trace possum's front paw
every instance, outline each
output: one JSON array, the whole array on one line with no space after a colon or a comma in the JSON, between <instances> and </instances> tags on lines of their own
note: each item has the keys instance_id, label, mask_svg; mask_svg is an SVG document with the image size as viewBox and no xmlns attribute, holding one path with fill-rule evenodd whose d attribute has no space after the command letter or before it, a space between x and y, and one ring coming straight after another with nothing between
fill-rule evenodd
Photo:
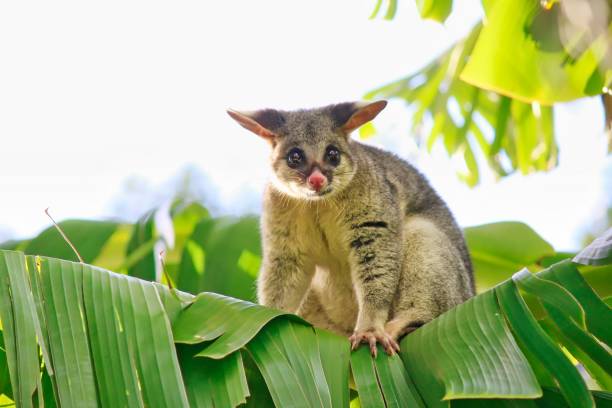
<instances>
[{"instance_id":1,"label":"possum's front paw","mask_svg":"<svg viewBox=\"0 0 612 408\"><path fill-rule=\"evenodd\" d=\"M386 351L388 355L392 355L400 350L398 343L383 329L369 329L365 330L357 330L348 338L351 343L352 350L354 350L362 343L369 344L370 350L373 357L377 357L377 351L376 342L380 343Z\"/></svg>"}]
</instances>

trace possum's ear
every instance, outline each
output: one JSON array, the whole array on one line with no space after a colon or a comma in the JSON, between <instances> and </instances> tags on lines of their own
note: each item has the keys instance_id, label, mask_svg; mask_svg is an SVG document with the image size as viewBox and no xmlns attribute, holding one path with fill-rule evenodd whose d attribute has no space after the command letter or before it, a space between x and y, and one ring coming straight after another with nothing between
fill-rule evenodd
<instances>
[{"instance_id":1,"label":"possum's ear","mask_svg":"<svg viewBox=\"0 0 612 408\"><path fill-rule=\"evenodd\" d=\"M242 126L247 129L265 139L272 141L278 136L276 131L284 124L285 120L282 114L276 110L270 109L248 112L240 112L228 108L227 113Z\"/></svg>"},{"instance_id":2,"label":"possum's ear","mask_svg":"<svg viewBox=\"0 0 612 408\"><path fill-rule=\"evenodd\" d=\"M353 103L345 103L334 105L331 109L332 117L336 124L338 126L347 133L349 133L375 118L387 105L387 101L383 100L370 103L359 102Z\"/></svg>"}]
</instances>

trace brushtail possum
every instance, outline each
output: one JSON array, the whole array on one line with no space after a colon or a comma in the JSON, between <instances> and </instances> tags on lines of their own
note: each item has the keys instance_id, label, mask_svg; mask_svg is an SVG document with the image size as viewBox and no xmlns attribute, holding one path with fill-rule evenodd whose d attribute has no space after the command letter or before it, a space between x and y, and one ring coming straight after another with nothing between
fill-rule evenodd
<instances>
[{"instance_id":1,"label":"brushtail possum","mask_svg":"<svg viewBox=\"0 0 612 408\"><path fill-rule=\"evenodd\" d=\"M361 343L368 344L373 355L379 342L390 355L399 350L398 339L472 296L474 285L471 262L462 233L445 203L416 169L393 154L351 139L351 132L376 117L386 105L386 100L370 103L343 103L310 110L286 111L267 109L250 112L228 111L229 115L245 128L265 139L271 147L272 181L265 190L262 218L263 261L257 284L258 299L261 304L297 314L316 326L349 336L353 349Z\"/></svg>"}]
</instances>

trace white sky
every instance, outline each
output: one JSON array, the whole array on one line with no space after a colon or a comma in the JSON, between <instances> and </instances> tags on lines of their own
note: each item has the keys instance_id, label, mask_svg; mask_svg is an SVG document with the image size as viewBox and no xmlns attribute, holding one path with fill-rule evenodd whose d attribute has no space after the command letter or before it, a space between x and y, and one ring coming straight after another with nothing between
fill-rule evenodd
<instances>
[{"instance_id":1,"label":"white sky","mask_svg":"<svg viewBox=\"0 0 612 408\"><path fill-rule=\"evenodd\" d=\"M398 15L393 22L367 20L376 0L292 1L283 0L185 1L113 1L95 2L81 1L0 2L0 228L14 237L26 237L49 225L43 211L48 205L57 219L110 216L111 204L127 177L138 176L155 185L163 183L190 162L201 168L219 190L221 202L230 210L245 191L261 191L268 174L267 145L232 122L224 112L227 107L246 109L262 107L299 108L359 99L366 91L417 70L468 31L481 13L478 0L456 1L456 11L445 26L419 19L412 0L401 1ZM557 129L561 150L561 167L550 174L512 178L496 183L487 176L480 187L472 190L458 182L453 164L439 148L433 155L417 153L407 131L409 118L401 102L392 103L375 122L386 137L371 140L410 158L425 172L464 226L502 220L524 220L560 249L577 248L580 228L594 221L604 204L603 169L612 167L605 153L601 109L597 100L584 100L559 108Z\"/></svg>"}]
</instances>

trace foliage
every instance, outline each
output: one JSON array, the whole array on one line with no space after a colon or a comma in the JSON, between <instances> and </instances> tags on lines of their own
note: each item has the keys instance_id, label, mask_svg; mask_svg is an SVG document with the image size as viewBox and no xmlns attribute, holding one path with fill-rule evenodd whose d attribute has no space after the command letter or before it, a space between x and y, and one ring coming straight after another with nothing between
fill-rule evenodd
<instances>
[{"instance_id":1,"label":"foliage","mask_svg":"<svg viewBox=\"0 0 612 408\"><path fill-rule=\"evenodd\" d=\"M606 0L593 1L583 0L567 1L501 0L483 2L485 20L475 26L467 37L456 44L418 72L369 92L365 98L400 98L413 107L412 127L414 134L430 148L441 139L449 155L462 155L467 169L459 174L459 178L471 186L478 184L480 171L476 151L481 153L496 176L503 177L517 170L523 174L549 170L557 165L557 148L554 136L552 104L584 97L609 93L612 82L612 8ZM449 16L452 6L452 0L416 0L421 17L443 21ZM396 1L390 1L390 8L396 9ZM607 94L603 104L610 98Z\"/></svg>"},{"instance_id":2,"label":"foliage","mask_svg":"<svg viewBox=\"0 0 612 408\"><path fill-rule=\"evenodd\" d=\"M525 174L535 170L546 170L556 165L557 149L553 136L553 115L551 107L539 107L539 116L533 116L531 105L471 85L459 79L459 75L465 66L481 29L479 24L466 39L458 43L419 72L372 91L365 96L369 99L398 97L412 105L415 111L412 117L413 131L417 134L423 134L423 126L426 115L431 119L429 134L423 139L430 151L437 141L441 139L449 155L460 154L465 158L466 170L458 175L467 184L473 186L479 182L480 172L475 152L477 148L486 155L488 166L499 176L505 176L517 168ZM490 129L495 129L495 137L491 139L486 136ZM537 153L533 151L536 145L541 146Z\"/></svg>"},{"instance_id":3,"label":"foliage","mask_svg":"<svg viewBox=\"0 0 612 408\"><path fill-rule=\"evenodd\" d=\"M146 213L134 224L120 223L112 221L64 220L59 225L87 263L151 281L165 282L169 279L174 288L193 293L208 291L221 293L247 300L255 300L254 282L261 260L258 220L256 216L234 217L211 217L207 209L196 203L175 202L172 207L162 207ZM30 240L4 242L0 244L0 248L20 250L27 254L40 255L74 261L78 258L53 226L51 226Z\"/></svg>"},{"instance_id":4,"label":"foliage","mask_svg":"<svg viewBox=\"0 0 612 408\"><path fill-rule=\"evenodd\" d=\"M612 398L609 393L592 392L572 362L574 357L583 363L595 385L608 389L612 378L612 355L600 342L612 343L611 310L586 283L574 264L564 260L535 275L523 271L445 314L402 340L400 354L390 357L381 352L375 360L364 347L350 354L348 339L311 327L298 317L206 291L197 296L89 265L1 250L0 255L0 318L3 323L4 348L0 350L0 370L9 370L11 383L2 382L0 392L13 397L20 406L40 406L43 399L48 406L238 406L280 406L341 407L349 405L351 373L361 406L478 406L490 398L502 398L514 406L546 406L565 401L572 406L594 406L594 401ZM572 353L570 360L560 346Z\"/></svg>"},{"instance_id":5,"label":"foliage","mask_svg":"<svg viewBox=\"0 0 612 408\"><path fill-rule=\"evenodd\" d=\"M7 354L0 353L0 392L28 406L27 400L36 406L42 397L47 405L70 405L70 401L105 406L137 405L208 406L266 406L275 405L346 406L351 396L348 385L350 376L363 406L378 406L381 400L388 406L436 405L443 396L453 405L465 405L474 398L534 398L542 394L539 404L564 398L564 389L531 354L533 345L525 346L519 334L526 328L508 326L499 296L501 288L517 284L532 311L519 310L522 321L533 312L538 321L527 329L527 334L539 327L539 335L562 345L586 367L593 385L610 390L609 354L595 339L607 336L603 317L610 311L593 292L584 294L584 276L601 297L612 295L611 266L580 267L582 275L572 266L557 265L537 276L552 276L551 270L571 269L560 275L574 278L557 282L572 292L579 305L565 292L556 290L555 301L548 305L550 286L530 291L523 273L490 290L525 265L536 272L570 255L558 253L532 229L522 223L506 222L465 228L465 234L474 264L480 296L415 332L403 341L401 355L389 358L383 352L373 361L365 349L350 353L346 339L307 325L299 318L235 299L253 300L254 278L261 262L257 218L214 218L200 204L176 205L149 213L134 225L73 220L59 223L84 257L97 267L31 255L32 247L52 256L76 259L52 227L31 240L1 245L30 252L25 258L18 252L2 252L0 266L0 319L5 322L3 334ZM196 296L126 276L134 271L150 279L176 283L180 289L195 293L209 290ZM165 279L154 261L147 268L133 268L148 259L156 261L161 242L165 247ZM570 320L594 304L600 309L585 319ZM119 265L120 275L100 268L109 265ZM11 385L7 380L9 371L19 379ZM583 380L569 373L573 386ZM567 310L577 310L568 321ZM564 305L562 315L554 305ZM582 403L591 397L582 392ZM15 353L23 357L11 363ZM566 373L575 369L566 363ZM517 297L510 297L516 308ZM512 404L527 404L515 399Z\"/></svg>"},{"instance_id":6,"label":"foliage","mask_svg":"<svg viewBox=\"0 0 612 408\"><path fill-rule=\"evenodd\" d=\"M196 203L184 204L176 202L171 208L164 207L144 214L136 224L121 224L109 221L69 220L58 223L87 263L148 280L166 282L169 278L173 287L195 294L205 291L218 293L250 301L255 301L255 281L261 261L261 254L258 218L254 216L236 217L212 217L204 207ZM553 247L528 226L519 222L499 222L464 228L464 233L473 262L478 290L481 292L512 276L514 272L526 266L535 272L573 254L557 253ZM0 244L0 248L19 250L32 255L40 255L74 261L78 259L53 226L31 239L18 242L12 241ZM601 296L612 295L612 283L605 279L606 268L582 268L586 279L602 291ZM161 272L160 253L163 249L165 275Z\"/></svg>"}]
</instances>

